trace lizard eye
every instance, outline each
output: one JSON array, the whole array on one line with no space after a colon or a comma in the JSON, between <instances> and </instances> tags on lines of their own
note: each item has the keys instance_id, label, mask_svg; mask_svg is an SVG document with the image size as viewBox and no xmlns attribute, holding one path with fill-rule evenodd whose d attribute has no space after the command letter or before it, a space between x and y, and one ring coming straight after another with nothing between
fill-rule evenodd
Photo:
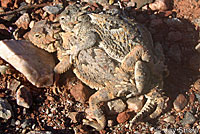
<instances>
[{"instance_id":1,"label":"lizard eye","mask_svg":"<svg viewBox=\"0 0 200 134\"><path fill-rule=\"evenodd\" d=\"M36 38L40 38L42 36L40 34L36 34L34 35Z\"/></svg>"},{"instance_id":2,"label":"lizard eye","mask_svg":"<svg viewBox=\"0 0 200 134\"><path fill-rule=\"evenodd\" d=\"M63 21L63 20L66 18L62 17L59 19Z\"/></svg>"}]
</instances>

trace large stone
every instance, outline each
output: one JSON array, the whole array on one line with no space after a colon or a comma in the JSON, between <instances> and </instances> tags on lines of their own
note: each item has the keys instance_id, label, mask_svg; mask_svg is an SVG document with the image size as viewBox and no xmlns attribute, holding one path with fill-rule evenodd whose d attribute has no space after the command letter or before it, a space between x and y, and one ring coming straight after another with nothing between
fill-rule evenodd
<instances>
[{"instance_id":1,"label":"large stone","mask_svg":"<svg viewBox=\"0 0 200 134\"><path fill-rule=\"evenodd\" d=\"M11 118L12 114L12 107L11 106L6 99L4 99L0 98L0 118L6 119L7 120Z\"/></svg>"},{"instance_id":2,"label":"large stone","mask_svg":"<svg viewBox=\"0 0 200 134\"><path fill-rule=\"evenodd\" d=\"M45 51L36 47L29 42L27 41L26 41L7 40L3 41L0 41L0 57L9 63L15 68L19 71L34 85L38 87L47 87L52 85L53 83L53 70L55 66L55 62L52 55Z\"/></svg>"}]
</instances>

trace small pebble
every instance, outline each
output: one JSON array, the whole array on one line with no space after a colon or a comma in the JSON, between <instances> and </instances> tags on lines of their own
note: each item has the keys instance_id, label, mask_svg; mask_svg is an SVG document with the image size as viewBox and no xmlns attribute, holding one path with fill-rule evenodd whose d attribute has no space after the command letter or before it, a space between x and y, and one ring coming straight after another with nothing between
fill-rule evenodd
<instances>
[{"instance_id":1,"label":"small pebble","mask_svg":"<svg viewBox=\"0 0 200 134\"><path fill-rule=\"evenodd\" d=\"M30 108L30 107L32 104L32 96L28 88L22 85L23 86L20 86L16 93L16 100L18 105L26 108Z\"/></svg>"},{"instance_id":2,"label":"small pebble","mask_svg":"<svg viewBox=\"0 0 200 134\"><path fill-rule=\"evenodd\" d=\"M12 80L8 81L7 86L8 89L11 90L14 94L16 92L19 87L21 83L21 82L16 79L10 79Z\"/></svg>"},{"instance_id":3,"label":"small pebble","mask_svg":"<svg viewBox=\"0 0 200 134\"><path fill-rule=\"evenodd\" d=\"M125 112L119 113L117 117L118 124L119 123L124 123L125 122L130 118L130 114L126 111Z\"/></svg>"},{"instance_id":4,"label":"small pebble","mask_svg":"<svg viewBox=\"0 0 200 134\"><path fill-rule=\"evenodd\" d=\"M33 27L35 23L36 22L32 20L29 24L29 28L33 28Z\"/></svg>"},{"instance_id":5,"label":"small pebble","mask_svg":"<svg viewBox=\"0 0 200 134\"><path fill-rule=\"evenodd\" d=\"M5 75L7 70L9 69L9 67L5 65L0 65L0 73L1 75Z\"/></svg>"},{"instance_id":6,"label":"small pebble","mask_svg":"<svg viewBox=\"0 0 200 134\"><path fill-rule=\"evenodd\" d=\"M187 102L187 100L183 94L179 94L173 103L174 109L179 112L180 111L186 106Z\"/></svg>"},{"instance_id":7,"label":"small pebble","mask_svg":"<svg viewBox=\"0 0 200 134\"><path fill-rule=\"evenodd\" d=\"M196 93L195 94L195 95L200 105L200 94Z\"/></svg>"},{"instance_id":8,"label":"small pebble","mask_svg":"<svg viewBox=\"0 0 200 134\"><path fill-rule=\"evenodd\" d=\"M15 123L16 126L20 125L20 121L18 119Z\"/></svg>"},{"instance_id":9,"label":"small pebble","mask_svg":"<svg viewBox=\"0 0 200 134\"><path fill-rule=\"evenodd\" d=\"M172 116L169 116L163 119L165 122L170 123L175 123L175 117L171 115Z\"/></svg>"},{"instance_id":10,"label":"small pebble","mask_svg":"<svg viewBox=\"0 0 200 134\"><path fill-rule=\"evenodd\" d=\"M10 125L14 127L15 125L15 119L11 119L11 124Z\"/></svg>"},{"instance_id":11,"label":"small pebble","mask_svg":"<svg viewBox=\"0 0 200 134\"><path fill-rule=\"evenodd\" d=\"M10 119L12 115L13 111L12 113L12 107L11 106L6 99L0 98L0 118L2 118L6 120Z\"/></svg>"},{"instance_id":12,"label":"small pebble","mask_svg":"<svg viewBox=\"0 0 200 134\"><path fill-rule=\"evenodd\" d=\"M120 113L124 111L126 107L126 105L121 99L117 99L115 100L109 101L107 104L109 108L109 110L115 113Z\"/></svg>"},{"instance_id":13,"label":"small pebble","mask_svg":"<svg viewBox=\"0 0 200 134\"><path fill-rule=\"evenodd\" d=\"M153 133L156 134L161 134L163 133L159 130L157 130Z\"/></svg>"},{"instance_id":14,"label":"small pebble","mask_svg":"<svg viewBox=\"0 0 200 134\"><path fill-rule=\"evenodd\" d=\"M181 122L182 125L184 126L188 124L189 124L189 125L194 123L196 120L194 116L192 116L194 115L189 112L185 112L187 113L185 114L183 120Z\"/></svg>"},{"instance_id":15,"label":"small pebble","mask_svg":"<svg viewBox=\"0 0 200 134\"><path fill-rule=\"evenodd\" d=\"M19 27L17 28L22 28L26 30L27 29L28 29L30 21L30 18L28 13L24 13L23 15L19 17L19 19L14 23Z\"/></svg>"},{"instance_id":16,"label":"small pebble","mask_svg":"<svg viewBox=\"0 0 200 134\"><path fill-rule=\"evenodd\" d=\"M194 84L194 88L199 91L200 91L200 79L196 80L196 82Z\"/></svg>"},{"instance_id":17,"label":"small pebble","mask_svg":"<svg viewBox=\"0 0 200 134\"><path fill-rule=\"evenodd\" d=\"M144 96L140 96L140 97L129 98L126 103L128 104L128 110L129 108L131 112L132 111L139 112L142 108L144 104L145 98L144 100Z\"/></svg>"},{"instance_id":18,"label":"small pebble","mask_svg":"<svg viewBox=\"0 0 200 134\"><path fill-rule=\"evenodd\" d=\"M90 93L89 91L91 90L80 81L78 81L76 85L72 86L72 88L70 88L70 92L73 97L74 97L76 101L83 103L84 103L89 99Z\"/></svg>"},{"instance_id":19,"label":"small pebble","mask_svg":"<svg viewBox=\"0 0 200 134\"><path fill-rule=\"evenodd\" d=\"M63 6L59 4L57 5L51 6L47 6L43 7L43 10L50 14L56 14L60 12L62 10Z\"/></svg>"},{"instance_id":20,"label":"small pebble","mask_svg":"<svg viewBox=\"0 0 200 134\"><path fill-rule=\"evenodd\" d=\"M108 127L112 127L114 122L113 120L109 120L107 121L108 123L107 122Z\"/></svg>"}]
</instances>

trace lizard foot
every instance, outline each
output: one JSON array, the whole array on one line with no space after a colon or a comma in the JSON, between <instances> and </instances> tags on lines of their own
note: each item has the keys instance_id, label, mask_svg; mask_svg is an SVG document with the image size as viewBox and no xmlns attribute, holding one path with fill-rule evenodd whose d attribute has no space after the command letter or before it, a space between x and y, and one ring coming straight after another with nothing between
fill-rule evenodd
<instances>
[{"instance_id":1,"label":"lizard foot","mask_svg":"<svg viewBox=\"0 0 200 134\"><path fill-rule=\"evenodd\" d=\"M62 60L55 66L54 71L55 73L60 74L61 74L67 71L71 66L70 60L70 56L66 55L68 56L64 56L63 59L64 60Z\"/></svg>"},{"instance_id":2,"label":"lizard foot","mask_svg":"<svg viewBox=\"0 0 200 134\"><path fill-rule=\"evenodd\" d=\"M141 110L141 111L137 113L135 117L131 120L130 119L130 123L129 128L132 129L133 123L137 121L137 120L146 116L146 118L153 119L157 117L161 114L164 109L166 109L167 105L168 98L167 98L160 93L159 89L155 88L153 89L147 94L144 96L148 99L147 100L145 104Z\"/></svg>"}]
</instances>

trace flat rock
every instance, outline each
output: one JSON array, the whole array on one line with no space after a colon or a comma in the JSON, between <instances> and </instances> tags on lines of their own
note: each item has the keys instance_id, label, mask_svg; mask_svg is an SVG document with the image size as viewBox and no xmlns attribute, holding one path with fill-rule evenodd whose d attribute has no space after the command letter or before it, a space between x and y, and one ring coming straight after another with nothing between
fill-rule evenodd
<instances>
[{"instance_id":1,"label":"flat rock","mask_svg":"<svg viewBox=\"0 0 200 134\"><path fill-rule=\"evenodd\" d=\"M16 100L18 105L26 108L30 108L30 107L32 104L32 96L28 88L22 85L21 85L17 91L16 94Z\"/></svg>"},{"instance_id":2,"label":"flat rock","mask_svg":"<svg viewBox=\"0 0 200 134\"><path fill-rule=\"evenodd\" d=\"M187 100L183 94L179 94L173 103L174 109L177 111L182 111L180 110L184 109L185 105L186 107L187 101Z\"/></svg>"},{"instance_id":3,"label":"flat rock","mask_svg":"<svg viewBox=\"0 0 200 134\"><path fill-rule=\"evenodd\" d=\"M0 98L0 118L6 119L7 120L11 118L12 114L12 107L11 106L6 99L4 99Z\"/></svg>"},{"instance_id":4,"label":"flat rock","mask_svg":"<svg viewBox=\"0 0 200 134\"><path fill-rule=\"evenodd\" d=\"M4 41L0 41L0 57L9 63L20 72L34 85L38 87L47 87L52 85L53 83L53 71L55 64L55 62L52 55L45 51L36 47L31 43L27 41L21 40L22 41L10 40L6 40Z\"/></svg>"}]
</instances>

